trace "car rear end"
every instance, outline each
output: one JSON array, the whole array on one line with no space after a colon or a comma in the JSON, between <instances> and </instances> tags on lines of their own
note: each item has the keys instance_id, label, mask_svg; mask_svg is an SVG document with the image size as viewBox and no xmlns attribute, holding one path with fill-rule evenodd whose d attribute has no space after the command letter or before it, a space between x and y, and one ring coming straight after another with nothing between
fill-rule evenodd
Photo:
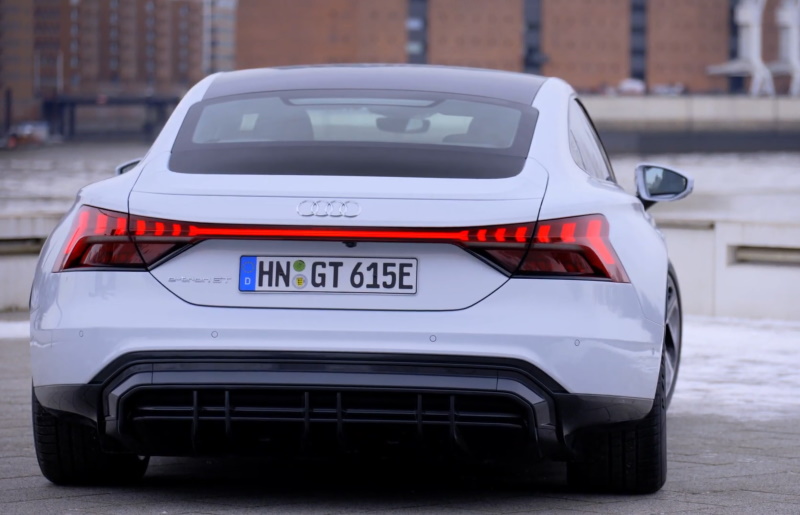
<instances>
[{"instance_id":1,"label":"car rear end","mask_svg":"<svg viewBox=\"0 0 800 515\"><path fill-rule=\"evenodd\" d=\"M154 149L124 191L125 203L87 191L55 232L42 256L32 298L34 395L46 410L77 415L98 430L104 451L147 455L276 454L342 450L350 452L444 450L479 459L514 456L566 458L571 451L564 438L579 428L642 418L651 409L657 364L651 356L660 328L643 317L640 299L613 245L607 218L600 212L540 221L538 214L548 186L548 171L528 156L538 113L527 101L443 92L335 88L252 92L206 98L190 107L169 151Z\"/></svg>"}]
</instances>

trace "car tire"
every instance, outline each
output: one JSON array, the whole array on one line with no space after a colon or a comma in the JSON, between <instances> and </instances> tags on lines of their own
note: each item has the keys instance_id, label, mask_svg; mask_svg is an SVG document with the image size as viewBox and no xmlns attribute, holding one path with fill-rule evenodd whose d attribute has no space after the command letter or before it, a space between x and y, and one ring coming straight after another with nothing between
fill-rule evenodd
<instances>
[{"instance_id":1,"label":"car tire","mask_svg":"<svg viewBox=\"0 0 800 515\"><path fill-rule=\"evenodd\" d=\"M567 475L569 487L582 491L596 491L635 494L646 494L658 491L665 483L667 471L666 390L665 357L662 352L661 364L658 383L652 409L644 419L635 422L612 426L604 429L587 432L577 436L575 446L580 458L567 464Z\"/></svg>"},{"instance_id":2,"label":"car tire","mask_svg":"<svg viewBox=\"0 0 800 515\"><path fill-rule=\"evenodd\" d=\"M37 459L42 473L52 483L59 485L125 484L134 482L142 478L146 471L149 463L149 457L141 457L131 454L114 454L104 452L100 447L98 435L96 428L54 415L43 408L34 395L32 396L33 433Z\"/></svg>"}]
</instances>

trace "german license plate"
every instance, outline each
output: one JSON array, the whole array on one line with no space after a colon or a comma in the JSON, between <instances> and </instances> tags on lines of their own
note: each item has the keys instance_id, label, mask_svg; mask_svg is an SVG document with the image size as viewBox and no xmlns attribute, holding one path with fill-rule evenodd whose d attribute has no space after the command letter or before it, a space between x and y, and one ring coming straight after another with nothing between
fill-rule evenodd
<instances>
[{"instance_id":1,"label":"german license plate","mask_svg":"<svg viewBox=\"0 0 800 515\"><path fill-rule=\"evenodd\" d=\"M241 256L240 261L239 290L243 292L307 292L395 294L415 294L417 289L417 259L399 258L358 258L291 256Z\"/></svg>"}]
</instances>

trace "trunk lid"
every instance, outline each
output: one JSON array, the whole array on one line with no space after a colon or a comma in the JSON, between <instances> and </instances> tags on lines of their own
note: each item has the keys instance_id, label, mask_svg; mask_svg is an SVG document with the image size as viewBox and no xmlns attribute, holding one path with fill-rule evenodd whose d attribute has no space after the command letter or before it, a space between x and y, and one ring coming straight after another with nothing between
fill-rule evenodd
<instances>
[{"instance_id":1,"label":"trunk lid","mask_svg":"<svg viewBox=\"0 0 800 515\"><path fill-rule=\"evenodd\" d=\"M370 241L349 236L340 240L308 240L208 238L153 268L150 273L166 288L188 303L210 306L277 308L402 310L460 310L484 299L508 280L508 274L458 245L439 242L401 241ZM164 220L244 227L249 226L311 229L336 227L347 231L386 228L466 228L535 222L548 179L544 168L529 159L523 171L514 177L499 179L431 179L427 178L186 174L168 171L168 153L149 161L129 198L130 214ZM306 288L284 287L259 292L248 291L240 272L247 262L262 267L264 286L275 277L267 273L272 265L274 274L289 271L291 282L299 275L310 285ZM392 284L392 272L413 273L413 291L400 291L395 288L331 290L334 269L343 274L340 281L346 285L356 266L355 283L363 273L365 284ZM312 279L319 284L327 270L327 292L310 287ZM314 203L331 212L324 217ZM304 270L294 268L296 262L303 261ZM332 263L345 263L332 268Z\"/></svg>"}]
</instances>

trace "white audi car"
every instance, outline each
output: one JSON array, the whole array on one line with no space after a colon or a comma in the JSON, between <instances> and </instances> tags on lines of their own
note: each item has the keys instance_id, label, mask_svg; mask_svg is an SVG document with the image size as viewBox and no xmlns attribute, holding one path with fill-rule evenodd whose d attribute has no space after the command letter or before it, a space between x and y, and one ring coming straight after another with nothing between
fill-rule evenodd
<instances>
[{"instance_id":1,"label":"white audi car","mask_svg":"<svg viewBox=\"0 0 800 515\"><path fill-rule=\"evenodd\" d=\"M211 75L189 90L144 158L119 170L119 175L84 188L41 252L31 297L31 343L34 437L42 474L56 484L132 481L144 475L150 456L234 454L268 456L434 454L476 462L558 460L567 462L569 483L575 488L640 493L659 490L666 478L666 410L675 385L681 350L681 310L677 284L663 238L645 209L655 202L679 199L691 192L692 179L671 169L645 164L636 169L637 197L620 188L590 118L572 88L560 79L497 71L429 66L352 65L247 70Z\"/></svg>"}]
</instances>

